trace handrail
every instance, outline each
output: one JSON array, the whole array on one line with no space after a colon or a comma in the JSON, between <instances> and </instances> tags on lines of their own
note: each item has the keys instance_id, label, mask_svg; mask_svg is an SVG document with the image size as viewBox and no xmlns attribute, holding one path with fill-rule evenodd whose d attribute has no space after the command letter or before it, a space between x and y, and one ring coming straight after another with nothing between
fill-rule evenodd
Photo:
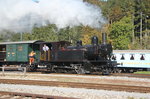
<instances>
[{"instance_id":1,"label":"handrail","mask_svg":"<svg viewBox=\"0 0 150 99\"><path fill-rule=\"evenodd\" d=\"M1 52L7 52L5 51L0 51Z\"/></svg>"},{"instance_id":2,"label":"handrail","mask_svg":"<svg viewBox=\"0 0 150 99\"><path fill-rule=\"evenodd\" d=\"M2 70L2 75L5 76L5 69L11 69L9 70L14 69L18 69L19 71L19 69L23 70L23 75L26 76L26 67L8 67L2 66L4 67L0 67Z\"/></svg>"}]
</instances>

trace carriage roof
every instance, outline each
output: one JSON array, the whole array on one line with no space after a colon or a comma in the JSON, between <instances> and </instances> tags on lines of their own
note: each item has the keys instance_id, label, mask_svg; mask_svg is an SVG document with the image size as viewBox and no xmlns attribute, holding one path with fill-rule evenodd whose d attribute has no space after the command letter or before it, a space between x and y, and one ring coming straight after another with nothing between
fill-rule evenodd
<instances>
[{"instance_id":1,"label":"carriage roof","mask_svg":"<svg viewBox=\"0 0 150 99\"><path fill-rule=\"evenodd\" d=\"M129 53L150 53L150 50L113 50L113 53L126 53L124 54Z\"/></svg>"},{"instance_id":2,"label":"carriage roof","mask_svg":"<svg viewBox=\"0 0 150 99\"><path fill-rule=\"evenodd\" d=\"M33 40L31 41L23 41L11 42L0 42L0 46L1 45L14 44L29 44L33 43L37 44L42 42L44 41L38 40Z\"/></svg>"}]
</instances>

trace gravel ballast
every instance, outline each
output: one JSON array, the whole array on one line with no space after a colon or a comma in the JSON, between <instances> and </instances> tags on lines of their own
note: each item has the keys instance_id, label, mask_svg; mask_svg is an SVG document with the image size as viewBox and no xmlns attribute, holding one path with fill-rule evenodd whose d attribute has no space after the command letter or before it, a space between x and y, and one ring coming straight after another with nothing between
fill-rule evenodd
<instances>
[{"instance_id":1,"label":"gravel ballast","mask_svg":"<svg viewBox=\"0 0 150 99\"><path fill-rule=\"evenodd\" d=\"M123 85L140 86L150 87L150 79L148 78L142 78L128 77L112 76L101 76L95 75L97 76L92 76L86 75L88 76L78 75L72 75L56 74L31 74L27 73L24 77L24 75L20 73L21 74L17 73L6 73L5 76L1 76L0 74L0 79L12 79L29 80L34 80L49 81L53 81L70 82L87 83L91 83L104 84L108 84L121 85L119 84Z\"/></svg>"},{"instance_id":2,"label":"gravel ballast","mask_svg":"<svg viewBox=\"0 0 150 99\"><path fill-rule=\"evenodd\" d=\"M45 86L21 85L8 84L4 84L0 83L0 91L7 91L29 93L36 94L51 95L58 96L71 97L85 99L150 99L150 93L140 93L130 92L116 91L98 90L91 89L73 88L54 87ZM71 82L88 83L107 84L122 85L141 86L150 87L150 79L146 78L125 77L115 76L103 76L97 75L93 76L87 75L74 75L56 74L36 74L26 73L26 75L25 75L22 73L8 73L6 72L4 77L1 72L0 75L0 79L10 79L29 80L33 80L48 81L52 81Z\"/></svg>"},{"instance_id":3,"label":"gravel ballast","mask_svg":"<svg viewBox=\"0 0 150 99\"><path fill-rule=\"evenodd\" d=\"M0 84L0 91L7 91L28 93L36 94L51 95L58 96L71 97L85 99L150 99L150 95L149 93L145 94L147 93L135 93L114 91L99 90L89 89L73 88L54 87L40 86L26 85L22 85L6 84Z\"/></svg>"}]
</instances>

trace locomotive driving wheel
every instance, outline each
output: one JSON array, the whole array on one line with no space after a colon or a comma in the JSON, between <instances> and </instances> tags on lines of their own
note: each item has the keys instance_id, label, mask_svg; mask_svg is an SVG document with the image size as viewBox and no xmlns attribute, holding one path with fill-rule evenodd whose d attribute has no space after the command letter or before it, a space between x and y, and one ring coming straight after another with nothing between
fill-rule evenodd
<instances>
[{"instance_id":1,"label":"locomotive driving wheel","mask_svg":"<svg viewBox=\"0 0 150 99\"><path fill-rule=\"evenodd\" d=\"M91 69L91 63L89 62L85 62L82 64L78 64L74 65L75 69L75 72L78 74L85 74L90 73Z\"/></svg>"},{"instance_id":2,"label":"locomotive driving wheel","mask_svg":"<svg viewBox=\"0 0 150 99\"><path fill-rule=\"evenodd\" d=\"M34 65L26 65L26 71L29 72L36 71L37 67L37 66L33 64Z\"/></svg>"},{"instance_id":3,"label":"locomotive driving wheel","mask_svg":"<svg viewBox=\"0 0 150 99\"><path fill-rule=\"evenodd\" d=\"M85 71L82 65L83 64L72 64L72 66L73 66L76 73L79 74L85 74Z\"/></svg>"},{"instance_id":4,"label":"locomotive driving wheel","mask_svg":"<svg viewBox=\"0 0 150 99\"><path fill-rule=\"evenodd\" d=\"M91 69L92 65L93 66L90 61L86 61L85 63L84 61L83 67L84 65L85 73L90 74L92 70Z\"/></svg>"},{"instance_id":5,"label":"locomotive driving wheel","mask_svg":"<svg viewBox=\"0 0 150 99\"><path fill-rule=\"evenodd\" d=\"M83 67L79 67L77 71L76 70L77 74L85 74L85 71Z\"/></svg>"}]
</instances>

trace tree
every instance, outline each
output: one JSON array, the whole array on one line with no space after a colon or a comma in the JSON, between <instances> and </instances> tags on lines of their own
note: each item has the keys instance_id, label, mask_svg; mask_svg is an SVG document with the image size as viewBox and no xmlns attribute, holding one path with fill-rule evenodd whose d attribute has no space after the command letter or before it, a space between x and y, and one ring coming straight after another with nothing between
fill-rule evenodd
<instances>
[{"instance_id":1,"label":"tree","mask_svg":"<svg viewBox=\"0 0 150 99\"><path fill-rule=\"evenodd\" d=\"M11 40L9 41L20 41L21 39L20 40L21 34L19 33L13 33L11 36Z\"/></svg>"},{"instance_id":2,"label":"tree","mask_svg":"<svg viewBox=\"0 0 150 99\"><path fill-rule=\"evenodd\" d=\"M40 27L34 27L32 31L32 33L23 33L23 40L37 40L50 41L54 42L55 41L68 41L73 43L73 44L77 43L75 42L80 39L80 35L82 31L82 26L69 27L58 29L57 30L56 26L51 24L51 25Z\"/></svg>"},{"instance_id":3,"label":"tree","mask_svg":"<svg viewBox=\"0 0 150 99\"><path fill-rule=\"evenodd\" d=\"M150 29L149 24L150 26L150 17L149 19L150 13L150 0L134 0L135 4L134 7L135 11L134 16L135 16L134 20L135 30L134 29L135 33L135 35L138 39L139 37L140 45L141 46L143 46L145 42L143 42L144 37L145 38L144 36L149 36L148 35L150 36L148 30ZM147 38L149 37L145 37Z\"/></svg>"},{"instance_id":4,"label":"tree","mask_svg":"<svg viewBox=\"0 0 150 99\"><path fill-rule=\"evenodd\" d=\"M40 27L34 27L32 31L32 34L28 36L31 36L32 41L33 40L37 40L50 41L57 41L58 40L57 33L58 29L57 31L56 25L52 24L49 24L51 25Z\"/></svg>"},{"instance_id":5,"label":"tree","mask_svg":"<svg viewBox=\"0 0 150 99\"><path fill-rule=\"evenodd\" d=\"M0 35L0 41L4 42L11 41L17 41L18 39L18 33L11 32L7 30L3 30L1 34Z\"/></svg>"},{"instance_id":6,"label":"tree","mask_svg":"<svg viewBox=\"0 0 150 99\"><path fill-rule=\"evenodd\" d=\"M132 0L109 0L103 4L102 7L102 11L104 15L105 16L106 16L110 23L112 23L116 21L118 21L124 17L125 16L127 16L131 14L132 12L133 14L133 9L134 1Z\"/></svg>"},{"instance_id":7,"label":"tree","mask_svg":"<svg viewBox=\"0 0 150 99\"><path fill-rule=\"evenodd\" d=\"M3 34L0 34L0 41L1 43L4 39Z\"/></svg>"},{"instance_id":8,"label":"tree","mask_svg":"<svg viewBox=\"0 0 150 99\"><path fill-rule=\"evenodd\" d=\"M100 38L99 40L101 40L101 33L101 32L95 29L88 26L84 26L82 29L82 33L80 34L82 34L81 39L83 41L83 45L87 44L91 44L91 38L94 36L98 36L96 37Z\"/></svg>"},{"instance_id":9,"label":"tree","mask_svg":"<svg viewBox=\"0 0 150 99\"><path fill-rule=\"evenodd\" d=\"M23 39L24 41L31 40L32 40L32 34L30 33L23 33Z\"/></svg>"},{"instance_id":10,"label":"tree","mask_svg":"<svg viewBox=\"0 0 150 99\"><path fill-rule=\"evenodd\" d=\"M126 17L125 17L120 20L121 21L115 22L113 23L112 26L110 30L110 38L111 38L113 42L112 41L114 48L115 49L122 49L120 50L125 49L129 49L129 47L131 40L131 36L133 27L132 23L131 18L130 16Z\"/></svg>"},{"instance_id":11,"label":"tree","mask_svg":"<svg viewBox=\"0 0 150 99\"><path fill-rule=\"evenodd\" d=\"M58 39L59 41L63 41L63 40L71 42L73 45L77 43L75 42L80 39L82 31L82 26L76 26L74 27L69 27L63 28L58 31Z\"/></svg>"}]
</instances>

